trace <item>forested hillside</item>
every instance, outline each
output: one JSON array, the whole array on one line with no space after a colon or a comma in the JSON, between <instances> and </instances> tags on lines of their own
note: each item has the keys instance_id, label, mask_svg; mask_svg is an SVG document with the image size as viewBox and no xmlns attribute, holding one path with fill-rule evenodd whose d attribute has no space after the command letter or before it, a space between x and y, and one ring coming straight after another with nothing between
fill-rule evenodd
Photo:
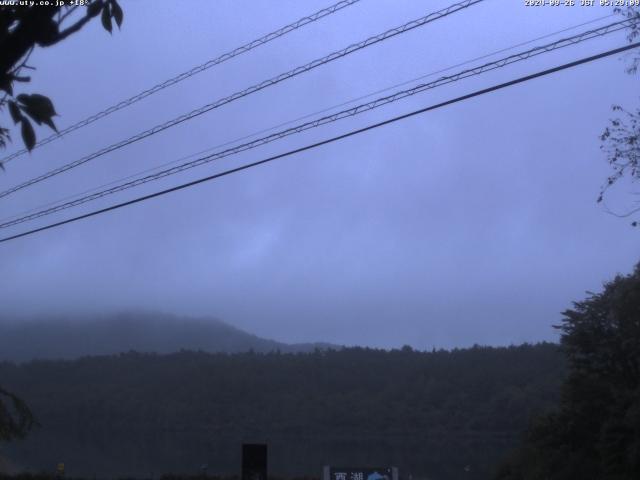
<instances>
[{"instance_id":1,"label":"forested hillside","mask_svg":"<svg viewBox=\"0 0 640 480\"><path fill-rule=\"evenodd\" d=\"M560 341L567 360L566 378L561 387L560 401L556 409L533 419L520 448L500 468L495 480L534 480L550 478L556 480L640 480L640 262L630 275L619 275L605 284L601 293L588 292L585 299L574 303L572 308L563 312Z\"/></svg>"},{"instance_id":2,"label":"forested hillside","mask_svg":"<svg viewBox=\"0 0 640 480\"><path fill-rule=\"evenodd\" d=\"M406 348L390 351L357 348L301 354L215 354L184 352L167 355L130 353L115 356L89 357L73 361L36 361L23 364L0 363L0 378L5 386L29 401L42 427L5 453L13 463L25 468L50 470L57 462L66 462L69 475L157 475L168 472L193 473L206 462L212 473L238 473L241 441L268 441L270 450L270 471L284 475L319 474L323 464L395 465L415 477L452 478L486 478L500 459L519 441L531 415L548 410L556 403L564 369L563 357L552 344L504 348L477 348L449 351L419 352Z\"/></svg>"}]
</instances>

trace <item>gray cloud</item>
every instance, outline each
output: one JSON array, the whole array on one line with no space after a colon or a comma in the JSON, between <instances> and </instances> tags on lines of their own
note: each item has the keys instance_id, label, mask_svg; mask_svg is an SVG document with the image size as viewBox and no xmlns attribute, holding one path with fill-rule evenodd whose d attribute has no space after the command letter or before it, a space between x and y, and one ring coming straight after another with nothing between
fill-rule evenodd
<instances>
[{"instance_id":1,"label":"gray cloud","mask_svg":"<svg viewBox=\"0 0 640 480\"><path fill-rule=\"evenodd\" d=\"M137 307L198 315L213 315L260 335L284 341L322 341L380 346L412 345L421 348L510 343L557 338L551 326L569 304L638 260L637 233L625 222L604 213L594 200L608 171L597 140L614 104L636 105L636 78L626 75L620 58L611 58L424 115L325 147L136 206L0 246L0 303L10 312L42 312L77 309L116 310ZM0 202L0 215L6 216L364 94L508 46L610 13L602 8L524 8L520 2L489 2L225 107ZM60 114L59 125L65 125L322 6L324 2L136 2L126 5L124 29L110 37L97 24L54 49L36 52L33 90L51 95ZM0 181L3 188L357 40L448 4L364 0L361 4L182 84L10 164ZM81 212L272 154L476 89L625 43L622 33L456 84L166 180L81 208Z\"/></svg>"}]
</instances>

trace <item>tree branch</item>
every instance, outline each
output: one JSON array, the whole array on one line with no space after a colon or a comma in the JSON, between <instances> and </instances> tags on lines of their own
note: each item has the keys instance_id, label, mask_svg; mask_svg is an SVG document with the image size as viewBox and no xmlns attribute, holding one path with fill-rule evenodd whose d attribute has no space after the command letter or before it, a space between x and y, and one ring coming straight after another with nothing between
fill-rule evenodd
<instances>
[{"instance_id":1,"label":"tree branch","mask_svg":"<svg viewBox=\"0 0 640 480\"><path fill-rule=\"evenodd\" d=\"M78 7L76 4L75 6L69 7L69 8L63 15L62 13L58 21L58 25L61 26L62 22L78 8Z\"/></svg>"},{"instance_id":2,"label":"tree branch","mask_svg":"<svg viewBox=\"0 0 640 480\"><path fill-rule=\"evenodd\" d=\"M59 41L63 40L70 35L80 30L84 25L90 21L93 17L87 13L83 18L79 20L74 24L69 27L58 34L55 39L49 46L59 42Z\"/></svg>"}]
</instances>

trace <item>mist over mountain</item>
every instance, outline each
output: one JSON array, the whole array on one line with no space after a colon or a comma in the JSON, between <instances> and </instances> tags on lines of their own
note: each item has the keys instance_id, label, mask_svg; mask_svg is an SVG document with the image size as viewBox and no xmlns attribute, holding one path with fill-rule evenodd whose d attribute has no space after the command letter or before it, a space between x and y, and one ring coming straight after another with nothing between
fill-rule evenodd
<instances>
[{"instance_id":1,"label":"mist over mountain","mask_svg":"<svg viewBox=\"0 0 640 480\"><path fill-rule=\"evenodd\" d=\"M258 337L215 318L196 318L149 312L128 312L109 315L85 315L42 317L19 321L7 318L0 320L0 360L22 362L37 359L73 359L85 356L108 355L131 351L144 352L171 353L183 350L232 353L253 351L264 353L278 350L284 353L310 352L317 348L337 347L326 343L288 344Z\"/></svg>"}]
</instances>

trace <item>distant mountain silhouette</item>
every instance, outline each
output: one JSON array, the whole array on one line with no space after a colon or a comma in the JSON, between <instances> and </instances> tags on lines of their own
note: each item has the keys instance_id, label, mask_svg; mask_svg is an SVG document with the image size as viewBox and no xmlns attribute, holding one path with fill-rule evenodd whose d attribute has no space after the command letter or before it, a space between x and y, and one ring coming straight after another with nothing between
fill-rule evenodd
<instances>
[{"instance_id":1,"label":"distant mountain silhouette","mask_svg":"<svg viewBox=\"0 0 640 480\"><path fill-rule=\"evenodd\" d=\"M284 353L309 352L317 348L341 348L334 345L322 343L288 344L258 337L215 318L195 318L148 312L126 312L112 315L42 318L19 321L0 321L0 361L22 362L37 359L73 359L85 356L108 355L131 351L144 352L169 353L185 350L234 353L251 351L260 352L280 351Z\"/></svg>"}]
</instances>

